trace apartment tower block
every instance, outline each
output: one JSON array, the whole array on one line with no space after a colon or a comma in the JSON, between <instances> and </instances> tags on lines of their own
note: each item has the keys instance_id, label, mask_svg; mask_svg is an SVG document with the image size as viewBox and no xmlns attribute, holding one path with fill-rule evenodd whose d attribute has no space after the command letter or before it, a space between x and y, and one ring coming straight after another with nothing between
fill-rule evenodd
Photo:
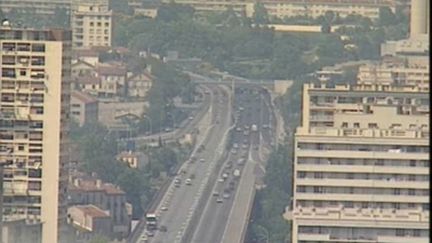
<instances>
[{"instance_id":1,"label":"apartment tower block","mask_svg":"<svg viewBox=\"0 0 432 243\"><path fill-rule=\"evenodd\" d=\"M305 84L303 91L303 104L302 125L297 128L295 136L294 185L293 209L291 215L293 222L292 243L327 242L395 242L414 243L429 242L429 88L403 83L393 85L369 82L360 82L355 85L338 85L329 88L322 84Z\"/></svg>"},{"instance_id":2,"label":"apartment tower block","mask_svg":"<svg viewBox=\"0 0 432 243\"><path fill-rule=\"evenodd\" d=\"M5 20L0 29L0 138L0 163L4 163L3 198L3 221L24 219L30 223L38 222L42 223L42 243L49 243L60 242L59 235L63 225L66 221L66 202L67 172L66 168L68 160L67 146L68 120L70 88L71 35L70 31L56 30L41 30L18 28L13 28Z\"/></svg>"}]
</instances>

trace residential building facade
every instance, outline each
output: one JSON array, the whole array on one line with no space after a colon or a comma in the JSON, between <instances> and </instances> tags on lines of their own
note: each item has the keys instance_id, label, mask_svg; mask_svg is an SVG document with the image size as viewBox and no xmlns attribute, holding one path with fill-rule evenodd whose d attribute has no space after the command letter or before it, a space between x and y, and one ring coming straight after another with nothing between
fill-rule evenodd
<instances>
[{"instance_id":1,"label":"residential building facade","mask_svg":"<svg viewBox=\"0 0 432 243\"><path fill-rule=\"evenodd\" d=\"M72 4L71 17L71 25L73 36L73 47L78 48L97 46L111 46L112 42L112 12L109 8L107 1L77 1Z\"/></svg>"},{"instance_id":2,"label":"residential building facade","mask_svg":"<svg viewBox=\"0 0 432 243\"><path fill-rule=\"evenodd\" d=\"M85 93L78 91L71 91L71 99L70 114L71 118L78 122L79 126L82 126L87 123L94 123L98 121L98 100L89 95Z\"/></svg>"},{"instance_id":3,"label":"residential building facade","mask_svg":"<svg viewBox=\"0 0 432 243\"><path fill-rule=\"evenodd\" d=\"M101 180L80 178L74 178L73 182L70 186L70 205L86 205L91 204L108 213L112 221L112 236L117 239L122 239L128 236L130 232L131 222L131 205L126 200L126 193L112 184L102 182Z\"/></svg>"},{"instance_id":4,"label":"residential building facade","mask_svg":"<svg viewBox=\"0 0 432 243\"><path fill-rule=\"evenodd\" d=\"M41 30L14 28L4 24L0 29L0 60L1 64L0 91L0 163L6 164L4 168L3 198L3 221L11 221L19 219L23 219L30 223L42 222L42 243L61 242L59 236L66 221L66 203L67 175L66 166L68 162L67 143L70 88L71 33L67 31L55 30Z\"/></svg>"},{"instance_id":5,"label":"residential building facade","mask_svg":"<svg viewBox=\"0 0 432 243\"><path fill-rule=\"evenodd\" d=\"M261 2L267 10L269 15L280 18L300 16L308 16L314 18L324 15L327 11L331 11L343 18L344 17L354 14L369 18L374 20L379 18L379 11L380 7L389 7L394 13L396 4L393 0L307 0L287 0L283 1L277 0L266 0ZM208 12L211 11L224 11L230 8L237 12L244 13L250 18L253 14L255 1L226 1L222 0L218 1L196 0L175 0L176 3L189 5L193 7L198 11ZM169 2L168 0L164 2Z\"/></svg>"},{"instance_id":6,"label":"residential building facade","mask_svg":"<svg viewBox=\"0 0 432 243\"><path fill-rule=\"evenodd\" d=\"M292 226L292 242L398 242L411 243L429 242L429 125L429 89L420 86L392 85L381 83L360 82L354 86L343 85L332 87L321 85L305 84L303 91L303 103L302 126L297 128L295 136L295 152L293 181L294 193L291 218L293 222Z\"/></svg>"},{"instance_id":7,"label":"residential building facade","mask_svg":"<svg viewBox=\"0 0 432 243\"><path fill-rule=\"evenodd\" d=\"M99 208L95 206L90 204L91 205L78 205L68 208L68 214L69 220L72 225L76 230L77 237L76 242L78 243L85 242L89 242L93 239L99 236L110 237L112 233L112 221L110 216L108 212L104 211Z\"/></svg>"}]
</instances>

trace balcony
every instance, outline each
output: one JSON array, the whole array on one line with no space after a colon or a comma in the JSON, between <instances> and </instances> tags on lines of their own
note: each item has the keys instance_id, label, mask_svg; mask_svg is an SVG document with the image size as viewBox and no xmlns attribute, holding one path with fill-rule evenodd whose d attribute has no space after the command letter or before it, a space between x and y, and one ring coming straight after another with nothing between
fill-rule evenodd
<instances>
[{"instance_id":1,"label":"balcony","mask_svg":"<svg viewBox=\"0 0 432 243\"><path fill-rule=\"evenodd\" d=\"M333 116L325 115L311 115L309 118L310 121L313 122L332 122L334 117Z\"/></svg>"},{"instance_id":2,"label":"balcony","mask_svg":"<svg viewBox=\"0 0 432 243\"><path fill-rule=\"evenodd\" d=\"M399 153L392 152L376 151L366 151L344 150L326 150L304 149L297 149L296 152L298 157L304 157L327 158L348 158L371 159L388 159L411 160L429 160L429 153L407 153L403 152Z\"/></svg>"},{"instance_id":3,"label":"balcony","mask_svg":"<svg viewBox=\"0 0 432 243\"><path fill-rule=\"evenodd\" d=\"M296 192L295 196L297 200L316 200L339 201L343 201L366 202L375 202L408 203L429 203L429 198L427 195L423 196L396 195L386 195L364 194L360 194L338 193L310 193Z\"/></svg>"},{"instance_id":4,"label":"balcony","mask_svg":"<svg viewBox=\"0 0 432 243\"><path fill-rule=\"evenodd\" d=\"M409 226L417 228L426 227L429 221L429 211L424 211L416 209L406 210L387 209L369 208L340 208L342 207L334 208L318 208L310 207L304 208L298 207L293 210L293 218L310 219L338 220L345 221L356 220L358 225L362 221L364 222L364 226L368 226L367 220L391 222L399 222L400 226L409 227Z\"/></svg>"},{"instance_id":5,"label":"balcony","mask_svg":"<svg viewBox=\"0 0 432 243\"><path fill-rule=\"evenodd\" d=\"M379 188L401 188L424 189L429 189L429 185L428 181L418 182L408 181L386 180L378 180L356 179L330 179L300 178L296 178L296 183L298 187L298 185L311 186L323 186L321 185L329 186L340 187L341 185L349 187L358 187Z\"/></svg>"}]
</instances>

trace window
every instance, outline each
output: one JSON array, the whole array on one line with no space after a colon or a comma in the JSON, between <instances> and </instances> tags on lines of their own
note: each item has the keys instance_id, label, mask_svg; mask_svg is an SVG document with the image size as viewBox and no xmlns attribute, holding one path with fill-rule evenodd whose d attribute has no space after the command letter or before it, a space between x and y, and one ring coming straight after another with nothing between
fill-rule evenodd
<instances>
[{"instance_id":1,"label":"window","mask_svg":"<svg viewBox=\"0 0 432 243\"><path fill-rule=\"evenodd\" d=\"M359 128L360 126L360 124L356 122L355 124L354 122L354 128Z\"/></svg>"}]
</instances>

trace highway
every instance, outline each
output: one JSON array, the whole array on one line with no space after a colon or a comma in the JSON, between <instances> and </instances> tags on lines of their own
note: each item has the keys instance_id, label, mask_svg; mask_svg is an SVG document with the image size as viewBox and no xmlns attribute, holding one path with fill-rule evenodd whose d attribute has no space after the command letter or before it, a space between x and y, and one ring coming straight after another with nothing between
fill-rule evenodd
<instances>
[{"instance_id":1,"label":"highway","mask_svg":"<svg viewBox=\"0 0 432 243\"><path fill-rule=\"evenodd\" d=\"M169 243L180 242L182 236L190 220L200 198L208 179L225 148L225 144L230 126L232 126L230 97L229 93L225 90L216 85L209 85L211 92L211 104L209 109L211 113L211 121L206 132L207 134L202 144L204 148L203 152L194 151L191 156L196 158L196 162L185 162L181 168L179 174L176 178L181 180L180 186L176 187L173 180L167 191L160 202L157 206L155 212L158 218L158 224L159 228L166 228L166 232L159 230L154 231L154 236L146 237L146 234L152 235L145 230L140 233L139 242L145 238L148 238L148 242L161 243ZM186 179L191 179L191 185L186 185Z\"/></svg>"},{"instance_id":2,"label":"highway","mask_svg":"<svg viewBox=\"0 0 432 243\"><path fill-rule=\"evenodd\" d=\"M236 94L235 99L235 109L237 114L236 124L236 128L233 132L233 144L240 149L232 148L229 157L225 160L224 165L220 170L218 178L221 178L223 173L230 175L224 182L216 181L212 188L212 194L217 191L221 196L214 196L207 198L207 202L195 229L191 239L187 239L183 242L202 243L206 242L213 243L225 242L230 243L236 243L241 241L246 230L250 209L252 207L255 190L255 178L258 176L263 176L263 167L262 151L263 147L269 148L272 140L272 129L267 127L267 125L273 126L268 97L269 98L268 94L248 91L254 89L243 89L243 93ZM232 175L235 169L241 170L241 179ZM253 124L259 125L259 132L252 132L250 128ZM217 201L225 192L229 198L225 199L221 202ZM237 163L242 160L246 162ZM250 129L245 129L246 125ZM235 154L231 153L235 150Z\"/></svg>"},{"instance_id":3,"label":"highway","mask_svg":"<svg viewBox=\"0 0 432 243\"><path fill-rule=\"evenodd\" d=\"M179 128L169 132L162 131L162 132L154 134L134 137L125 138L122 140L131 140L143 143L152 142L157 143L160 136L161 140L174 140L183 137L185 134L193 132L197 124L207 112L210 106L210 95L204 95L206 91L210 92L210 91L207 85L199 85L197 88L203 95L204 99L202 103L200 104L198 109L193 113L193 119L191 120L188 119L183 121L179 126Z\"/></svg>"}]
</instances>

